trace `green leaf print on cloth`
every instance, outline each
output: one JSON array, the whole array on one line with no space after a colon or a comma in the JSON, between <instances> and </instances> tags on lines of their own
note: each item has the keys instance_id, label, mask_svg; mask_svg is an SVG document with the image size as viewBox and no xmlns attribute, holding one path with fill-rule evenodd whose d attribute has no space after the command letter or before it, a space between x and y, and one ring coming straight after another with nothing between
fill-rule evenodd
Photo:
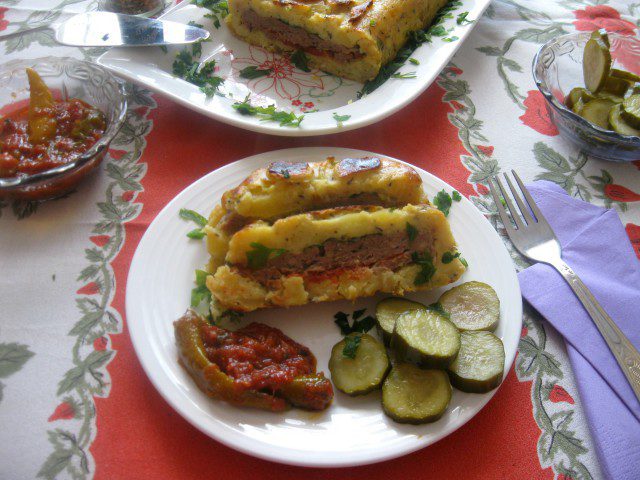
<instances>
[{"instance_id":1,"label":"green leaf print on cloth","mask_svg":"<svg viewBox=\"0 0 640 480\"><path fill-rule=\"evenodd\" d=\"M20 370L24 365L34 354L34 353L30 351L27 345L17 343L0 343L0 378L7 378ZM5 385L0 381L0 403L2 400Z\"/></svg>"}]
</instances>

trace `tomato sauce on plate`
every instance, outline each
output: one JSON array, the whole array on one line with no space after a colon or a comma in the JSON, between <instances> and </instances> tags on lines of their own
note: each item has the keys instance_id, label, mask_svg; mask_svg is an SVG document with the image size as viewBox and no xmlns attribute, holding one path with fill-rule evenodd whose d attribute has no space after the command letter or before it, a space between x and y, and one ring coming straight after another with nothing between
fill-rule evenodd
<instances>
[{"instance_id":1,"label":"tomato sauce on plate","mask_svg":"<svg viewBox=\"0 0 640 480\"><path fill-rule=\"evenodd\" d=\"M72 162L92 147L103 135L106 129L106 119L102 112L83 101L78 99L71 99L67 101L58 101L49 106L36 109L36 115L55 121L55 132L47 141L35 143L30 140L28 123L29 107L20 108L5 117L0 117L0 177L4 178L19 175L30 175Z\"/></svg>"},{"instance_id":2,"label":"tomato sauce on plate","mask_svg":"<svg viewBox=\"0 0 640 480\"><path fill-rule=\"evenodd\" d=\"M207 356L211 362L216 364L223 372L234 379L236 388L244 390L265 390L274 392L293 381L296 377L315 373L316 359L308 348L294 341L275 328L259 323L252 323L234 332L214 326L205 327L202 331L202 338Z\"/></svg>"}]
</instances>

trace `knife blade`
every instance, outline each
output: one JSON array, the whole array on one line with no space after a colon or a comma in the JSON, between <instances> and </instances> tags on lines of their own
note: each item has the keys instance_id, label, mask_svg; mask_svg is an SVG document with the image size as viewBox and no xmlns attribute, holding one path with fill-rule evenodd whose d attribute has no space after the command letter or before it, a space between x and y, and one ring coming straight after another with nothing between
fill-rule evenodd
<instances>
[{"instance_id":1,"label":"knife blade","mask_svg":"<svg viewBox=\"0 0 640 480\"><path fill-rule=\"evenodd\" d=\"M209 36L209 32L201 28L170 21L152 19L129 15L106 12L89 12L76 15L58 25L49 25L55 32L55 40L59 43L71 46L109 47L116 46L151 46L193 43L200 40L206 40Z\"/></svg>"}]
</instances>

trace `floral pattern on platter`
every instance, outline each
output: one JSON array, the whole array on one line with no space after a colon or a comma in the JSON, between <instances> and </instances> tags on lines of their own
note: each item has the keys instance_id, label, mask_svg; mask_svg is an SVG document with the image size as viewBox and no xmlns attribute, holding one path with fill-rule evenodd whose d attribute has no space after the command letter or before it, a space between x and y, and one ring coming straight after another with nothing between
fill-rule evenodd
<instances>
[{"instance_id":1,"label":"floral pattern on platter","mask_svg":"<svg viewBox=\"0 0 640 480\"><path fill-rule=\"evenodd\" d=\"M251 45L248 57L237 57L231 61L234 80L245 84L253 93L263 95L267 93L277 95L279 98L294 101L304 93L308 93L303 89L324 89L323 79L317 74L321 73L316 70L305 72L295 67L288 58ZM259 70L270 70L269 74L257 78L247 79L240 76L240 72L247 67L255 67Z\"/></svg>"}]
</instances>

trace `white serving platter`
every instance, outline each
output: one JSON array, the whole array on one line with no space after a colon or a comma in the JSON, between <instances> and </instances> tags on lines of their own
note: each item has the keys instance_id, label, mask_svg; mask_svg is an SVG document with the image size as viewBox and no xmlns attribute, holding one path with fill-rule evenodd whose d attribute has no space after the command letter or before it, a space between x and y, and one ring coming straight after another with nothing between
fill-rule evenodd
<instances>
[{"instance_id":1,"label":"white serving platter","mask_svg":"<svg viewBox=\"0 0 640 480\"><path fill-rule=\"evenodd\" d=\"M248 44L234 37L224 23L217 29L213 26L212 19L203 17L208 11L187 1L181 2L159 18L185 23L195 21L211 31L211 41L203 43L201 61L215 59L217 64L216 74L226 80L220 90L222 94L208 98L196 86L172 75L172 65L177 53L184 47L170 47L166 53L157 47L111 49L98 59L98 63L124 78L162 94L191 109L223 122L253 131L284 136L305 136L336 133L362 127L384 119L409 103L427 88L451 59L477 22L458 25L456 19L459 13L468 12L468 20L478 20L491 0L464 0L443 26L450 30L446 37L433 37L432 42L421 45L412 55L420 64L406 63L397 73L406 74L415 73L415 78L404 79L391 78L373 92L359 99L358 94L363 85L316 70L307 73L294 67L289 59ZM278 109L306 115L299 127L285 127L273 122L265 122L256 117L240 115L231 105L242 100L250 93L252 104L262 106L275 105ZM240 70L252 65L262 69L272 69L270 76L250 80L239 77ZM339 126L333 114L351 116ZM455 41L444 41L456 37Z\"/></svg>"}]
</instances>

